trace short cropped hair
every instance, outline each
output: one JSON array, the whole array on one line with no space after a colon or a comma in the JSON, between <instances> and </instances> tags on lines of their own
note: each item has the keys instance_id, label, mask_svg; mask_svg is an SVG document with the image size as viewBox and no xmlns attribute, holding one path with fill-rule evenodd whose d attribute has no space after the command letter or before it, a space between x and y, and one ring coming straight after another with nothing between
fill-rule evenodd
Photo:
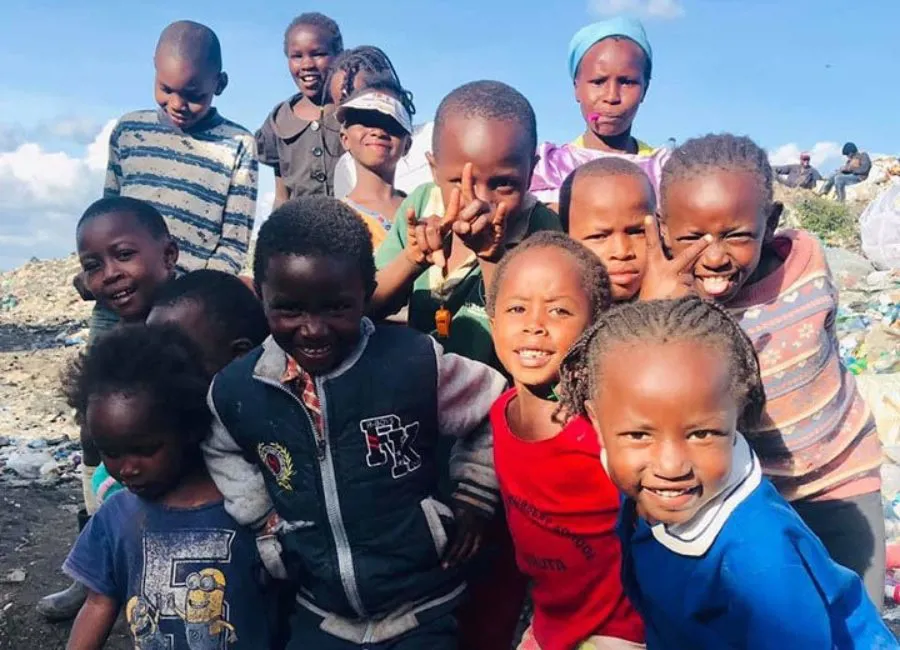
<instances>
[{"instance_id":1,"label":"short cropped hair","mask_svg":"<svg viewBox=\"0 0 900 650\"><path fill-rule=\"evenodd\" d=\"M536 116L532 106L526 97L514 88L504 83L497 81L482 80L468 83L453 90L443 99L437 109L433 133L432 150L437 157L441 131L449 117L458 115L468 118L514 122L527 133L530 150L534 151L537 147L537 131Z\"/></svg>"},{"instance_id":2,"label":"short cropped hair","mask_svg":"<svg viewBox=\"0 0 900 650\"><path fill-rule=\"evenodd\" d=\"M261 227L255 248L253 268L255 285L261 288L265 281L269 260L276 255L287 255L321 257L344 260L353 264L360 272L367 299L374 293L376 271L370 232L365 224L353 209L337 199L321 196L313 196L289 200L276 209Z\"/></svg>"}]
</instances>

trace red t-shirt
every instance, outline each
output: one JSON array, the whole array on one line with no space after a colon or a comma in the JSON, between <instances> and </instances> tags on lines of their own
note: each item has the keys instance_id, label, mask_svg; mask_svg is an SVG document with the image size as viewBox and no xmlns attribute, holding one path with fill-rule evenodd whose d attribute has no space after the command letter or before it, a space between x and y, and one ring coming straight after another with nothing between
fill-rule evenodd
<instances>
[{"instance_id":1,"label":"red t-shirt","mask_svg":"<svg viewBox=\"0 0 900 650\"><path fill-rule=\"evenodd\" d=\"M517 393L513 388L497 399L491 410L495 464L519 569L533 580L532 597L534 606L533 633L542 650L572 650L593 635L611 636L637 642L644 642L643 623L625 596L621 581L621 547L615 529L620 506L620 495L602 466L597 435L585 418L574 419L554 438L537 442L527 442L516 437L509 428L506 408Z\"/></svg>"}]
</instances>

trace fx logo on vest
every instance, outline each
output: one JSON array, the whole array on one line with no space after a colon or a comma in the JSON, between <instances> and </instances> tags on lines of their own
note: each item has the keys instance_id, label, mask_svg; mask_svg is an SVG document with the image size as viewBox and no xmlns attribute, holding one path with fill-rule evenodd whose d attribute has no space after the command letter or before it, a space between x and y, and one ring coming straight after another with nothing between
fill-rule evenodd
<instances>
[{"instance_id":1,"label":"fx logo on vest","mask_svg":"<svg viewBox=\"0 0 900 650\"><path fill-rule=\"evenodd\" d=\"M413 443L416 439L419 427L419 421L405 426L397 415L386 415L360 421L360 428L365 437L368 451L366 458L368 467L377 467L385 465L390 457L392 464L392 478L398 479L418 469L421 465L421 457L413 448Z\"/></svg>"}]
</instances>

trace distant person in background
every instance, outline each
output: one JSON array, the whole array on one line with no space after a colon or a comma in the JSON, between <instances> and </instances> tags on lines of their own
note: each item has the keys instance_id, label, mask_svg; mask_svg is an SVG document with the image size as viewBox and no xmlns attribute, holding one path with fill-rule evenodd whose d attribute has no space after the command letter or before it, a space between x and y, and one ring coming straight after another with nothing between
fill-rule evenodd
<instances>
[{"instance_id":1,"label":"distant person in background","mask_svg":"<svg viewBox=\"0 0 900 650\"><path fill-rule=\"evenodd\" d=\"M872 166L871 160L867 153L859 151L855 143L849 142L843 146L842 153L846 158L845 164L827 180L826 184L822 188L819 194L826 195L834 187L838 202L844 202L846 197L845 187L867 180Z\"/></svg>"},{"instance_id":2,"label":"distant person in background","mask_svg":"<svg viewBox=\"0 0 900 650\"><path fill-rule=\"evenodd\" d=\"M632 125L649 87L652 71L652 50L643 26L639 21L621 17L588 25L575 34L569 45L569 71L585 125L585 132L570 143L559 146L552 143L544 143L538 149L539 161L535 169L530 190L537 198L555 207L559 200L559 190L566 177L577 167L586 162L610 155L622 157L640 166L649 176L657 192L662 168L671 151L665 148L655 148L632 136Z\"/></svg>"},{"instance_id":3,"label":"distant person in background","mask_svg":"<svg viewBox=\"0 0 900 650\"><path fill-rule=\"evenodd\" d=\"M372 236L373 247L377 248L383 242L392 226L395 214L406 195L394 188L394 176L399 159L408 152L411 144L412 123L411 119L413 107L408 94L394 82L386 80L356 92L341 104L337 114L342 126L341 137L344 148L351 154L355 164L356 182L352 190L342 201L354 209L366 224Z\"/></svg>"},{"instance_id":4,"label":"distant person in background","mask_svg":"<svg viewBox=\"0 0 900 650\"><path fill-rule=\"evenodd\" d=\"M802 153L800 157L800 163L773 167L776 175L776 180L783 185L793 188L811 189L815 189L816 185L822 178L820 174L815 168L811 166L809 153Z\"/></svg>"},{"instance_id":5,"label":"distant person in background","mask_svg":"<svg viewBox=\"0 0 900 650\"><path fill-rule=\"evenodd\" d=\"M327 16L314 12L301 14L289 24L284 37L284 50L291 76L300 91L275 107L256 134L260 162L274 169L276 189L273 210L290 198L312 195L333 195L334 167L343 152L340 141L340 126L334 114L335 107L328 91L327 80L335 60L343 51L343 39L338 24Z\"/></svg>"}]
</instances>

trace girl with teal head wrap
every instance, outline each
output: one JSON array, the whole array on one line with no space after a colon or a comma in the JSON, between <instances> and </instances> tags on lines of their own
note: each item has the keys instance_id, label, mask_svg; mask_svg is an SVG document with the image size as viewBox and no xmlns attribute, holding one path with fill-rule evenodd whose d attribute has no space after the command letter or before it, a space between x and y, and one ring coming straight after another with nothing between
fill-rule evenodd
<instances>
[{"instance_id":1,"label":"girl with teal head wrap","mask_svg":"<svg viewBox=\"0 0 900 650\"><path fill-rule=\"evenodd\" d=\"M625 158L642 168L658 191L662 168L670 153L668 149L652 147L632 136L632 125L647 91L652 72L653 51L643 26L637 19L616 17L582 27L571 39L568 50L568 70L585 124L585 131L572 142L562 145L543 143L538 150L539 162L535 170L530 191L542 201L552 204L558 203L559 189L567 176L579 166L589 161L609 155Z\"/></svg>"}]
</instances>

